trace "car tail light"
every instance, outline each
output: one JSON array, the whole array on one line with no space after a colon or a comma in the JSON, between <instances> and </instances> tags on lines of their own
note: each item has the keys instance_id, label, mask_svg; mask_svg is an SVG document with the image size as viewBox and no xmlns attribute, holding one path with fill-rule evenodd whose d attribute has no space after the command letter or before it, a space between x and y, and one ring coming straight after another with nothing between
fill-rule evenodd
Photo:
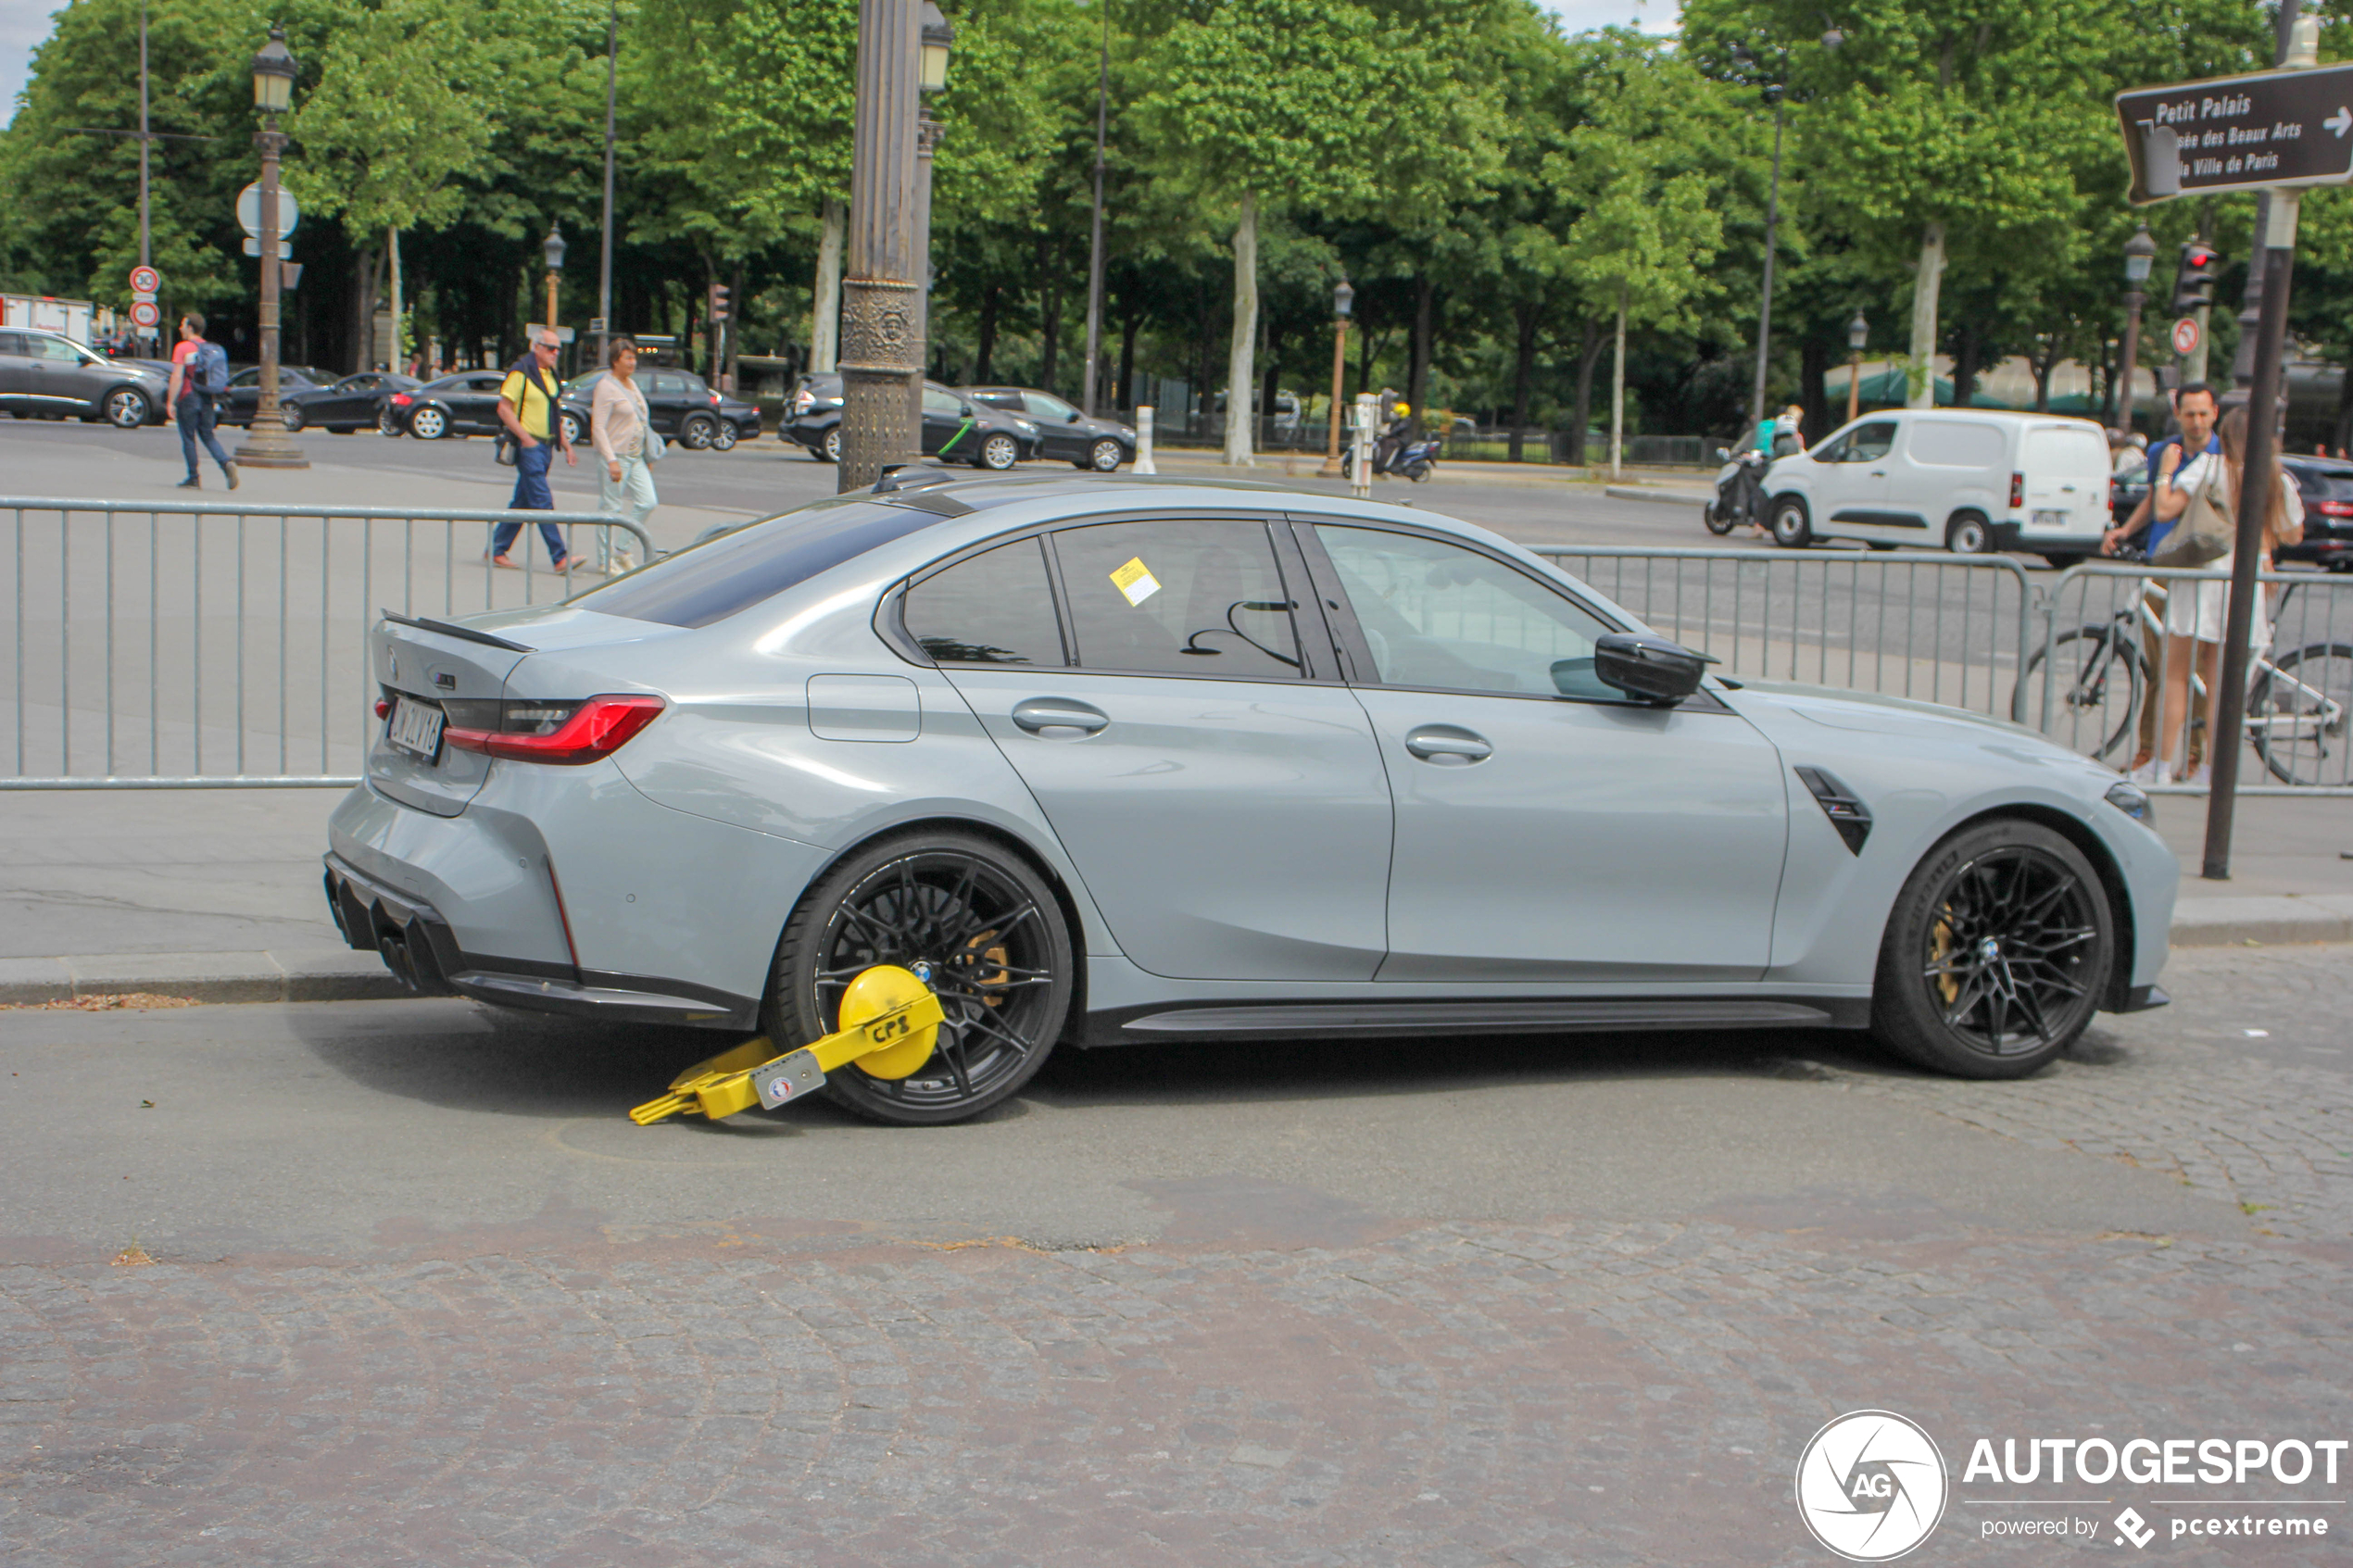
<instances>
[{"instance_id":1,"label":"car tail light","mask_svg":"<svg viewBox=\"0 0 2353 1568\"><path fill-rule=\"evenodd\" d=\"M815 404L814 395L804 388L795 394L792 403L793 411L797 414L805 413Z\"/></svg>"},{"instance_id":2,"label":"car tail light","mask_svg":"<svg viewBox=\"0 0 2353 1568\"><path fill-rule=\"evenodd\" d=\"M711 405L715 408L720 406L722 400L720 395L712 392L710 395Z\"/></svg>"},{"instance_id":3,"label":"car tail light","mask_svg":"<svg viewBox=\"0 0 2353 1568\"><path fill-rule=\"evenodd\" d=\"M520 700L445 702L452 719L472 719L472 725L447 727L443 736L451 746L499 759L559 765L583 765L610 755L652 721L667 707L662 698L649 696L602 696L573 703ZM484 727L496 709L497 727Z\"/></svg>"},{"instance_id":4,"label":"car tail light","mask_svg":"<svg viewBox=\"0 0 2353 1568\"><path fill-rule=\"evenodd\" d=\"M2022 506L2024 498L2022 472L2014 471L2011 475L2008 496L2008 507L2015 508Z\"/></svg>"},{"instance_id":5,"label":"car tail light","mask_svg":"<svg viewBox=\"0 0 2353 1568\"><path fill-rule=\"evenodd\" d=\"M390 715L392 705L388 699L379 698L374 702L374 714L380 720L387 719Z\"/></svg>"},{"instance_id":6,"label":"car tail light","mask_svg":"<svg viewBox=\"0 0 2353 1568\"><path fill-rule=\"evenodd\" d=\"M411 404L413 400L410 395L405 393L395 393L391 398L392 404L398 407L406 407Z\"/></svg>"},{"instance_id":7,"label":"car tail light","mask_svg":"<svg viewBox=\"0 0 2353 1568\"><path fill-rule=\"evenodd\" d=\"M2353 504L2342 501L2324 501L2317 503L2316 508L2322 515L2336 518L2353 517Z\"/></svg>"}]
</instances>

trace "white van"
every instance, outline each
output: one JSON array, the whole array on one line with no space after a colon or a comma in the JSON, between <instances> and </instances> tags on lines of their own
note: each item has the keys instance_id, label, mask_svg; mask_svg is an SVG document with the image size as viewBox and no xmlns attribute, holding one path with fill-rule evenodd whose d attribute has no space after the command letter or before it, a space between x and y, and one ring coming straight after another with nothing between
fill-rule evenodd
<instances>
[{"instance_id":1,"label":"white van","mask_svg":"<svg viewBox=\"0 0 2353 1568\"><path fill-rule=\"evenodd\" d=\"M1867 415L1838 431L1809 452L1775 460L1763 480L1774 539L1784 547L1803 547L1816 538L1860 539L1875 549L1938 545L1960 554L2012 549L2041 554L2054 565L2069 565L2096 552L2109 525L2109 456L2104 431L2087 420L1990 409L1895 409Z\"/></svg>"}]
</instances>

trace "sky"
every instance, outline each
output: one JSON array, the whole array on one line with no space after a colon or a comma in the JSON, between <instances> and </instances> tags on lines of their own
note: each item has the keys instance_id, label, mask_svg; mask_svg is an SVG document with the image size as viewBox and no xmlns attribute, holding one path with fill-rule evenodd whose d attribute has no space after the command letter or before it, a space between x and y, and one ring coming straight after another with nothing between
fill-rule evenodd
<instances>
[{"instance_id":1,"label":"sky","mask_svg":"<svg viewBox=\"0 0 2353 1568\"><path fill-rule=\"evenodd\" d=\"M13 117L17 94L23 85L33 47L48 35L58 0L0 0L0 123ZM1572 31L1609 25L1632 23L1652 33L1672 31L1678 16L1679 0L1542 0Z\"/></svg>"}]
</instances>

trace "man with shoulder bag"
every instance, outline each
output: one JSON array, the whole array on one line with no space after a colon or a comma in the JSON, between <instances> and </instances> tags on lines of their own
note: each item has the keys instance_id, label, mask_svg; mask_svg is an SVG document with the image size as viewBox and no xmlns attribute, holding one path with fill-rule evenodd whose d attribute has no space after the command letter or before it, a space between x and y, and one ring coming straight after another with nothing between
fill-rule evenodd
<instances>
[{"instance_id":1,"label":"man with shoulder bag","mask_svg":"<svg viewBox=\"0 0 2353 1568\"><path fill-rule=\"evenodd\" d=\"M542 327L535 335L531 352L509 370L501 387L497 417L515 445L516 486L509 508L515 510L554 510L554 500L547 481L553 444L559 445L569 465L578 461L558 412L560 391L553 373L561 340L552 329ZM513 568L509 552L522 525L519 519L498 523L490 550L495 567ZM539 524L553 571L564 571L571 564L560 533L551 521Z\"/></svg>"}]
</instances>

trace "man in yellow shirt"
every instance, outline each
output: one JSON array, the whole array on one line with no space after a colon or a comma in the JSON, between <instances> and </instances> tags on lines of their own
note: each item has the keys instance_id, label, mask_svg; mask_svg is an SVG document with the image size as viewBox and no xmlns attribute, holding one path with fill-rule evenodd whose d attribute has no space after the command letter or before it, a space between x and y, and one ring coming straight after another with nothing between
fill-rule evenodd
<instances>
[{"instance_id":1,"label":"man in yellow shirt","mask_svg":"<svg viewBox=\"0 0 2353 1568\"><path fill-rule=\"evenodd\" d=\"M568 464L576 464L576 457L558 414L559 385L553 373L561 342L553 331L543 327L535 335L531 353L510 369L502 383L497 418L516 445L517 481L510 509L554 510L554 500L547 481L553 442L560 445ZM522 525L520 519L499 522L494 534L492 556L495 566L513 568L509 552ZM552 522L542 522L540 528L554 570L567 570L571 562L559 530Z\"/></svg>"}]
</instances>

